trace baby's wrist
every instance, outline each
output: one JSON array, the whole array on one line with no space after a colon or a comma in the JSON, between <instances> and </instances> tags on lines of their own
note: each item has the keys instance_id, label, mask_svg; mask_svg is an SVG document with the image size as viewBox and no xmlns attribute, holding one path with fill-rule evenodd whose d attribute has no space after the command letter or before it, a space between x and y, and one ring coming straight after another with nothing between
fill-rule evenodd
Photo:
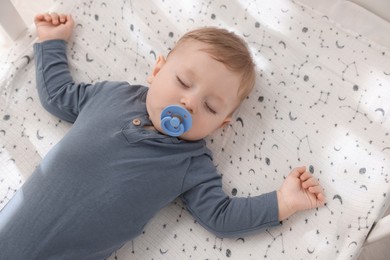
<instances>
[{"instance_id":1,"label":"baby's wrist","mask_svg":"<svg viewBox=\"0 0 390 260\"><path fill-rule=\"evenodd\" d=\"M279 212L278 215L279 221L281 221L287 218L295 213L295 210L287 203L281 190L277 190L278 211Z\"/></svg>"},{"instance_id":2,"label":"baby's wrist","mask_svg":"<svg viewBox=\"0 0 390 260\"><path fill-rule=\"evenodd\" d=\"M40 43L47 41L51 41L58 40L68 42L68 40L67 39L63 39L59 37L55 37L39 38L39 36L37 42Z\"/></svg>"}]
</instances>

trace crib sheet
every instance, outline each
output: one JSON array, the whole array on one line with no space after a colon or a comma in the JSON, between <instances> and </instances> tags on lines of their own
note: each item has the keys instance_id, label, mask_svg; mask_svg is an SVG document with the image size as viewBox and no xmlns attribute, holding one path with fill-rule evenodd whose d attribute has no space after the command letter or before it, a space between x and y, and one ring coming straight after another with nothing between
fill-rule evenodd
<instances>
[{"instance_id":1,"label":"crib sheet","mask_svg":"<svg viewBox=\"0 0 390 260\"><path fill-rule=\"evenodd\" d=\"M231 196L252 196L277 189L293 167L305 164L324 186L328 201L325 207L299 213L284 221L281 226L243 237L224 239L214 236L195 222L178 199L158 213L136 240L130 241L112 255L110 259L351 259L357 258L365 238L374 222L389 204L390 133L390 50L376 44L353 32L340 28L327 17L296 2L287 0L225 1L220 0L186 1L163 0L145 1L128 0L116 1L93 0L87 1L54 1L52 10L72 13L76 21L74 36L68 47L69 65L76 81L96 82L103 80L122 80L144 84L158 54L167 54L178 38L188 30L202 26L220 26L233 31L245 38L250 47L257 66L257 86L237 112L231 125L211 136L207 141L214 154L214 161L223 178L224 189ZM59 141L71 125L48 114L40 105L35 87L32 45L37 38L33 25L0 61L0 209L7 203L52 146Z\"/></svg>"}]
</instances>

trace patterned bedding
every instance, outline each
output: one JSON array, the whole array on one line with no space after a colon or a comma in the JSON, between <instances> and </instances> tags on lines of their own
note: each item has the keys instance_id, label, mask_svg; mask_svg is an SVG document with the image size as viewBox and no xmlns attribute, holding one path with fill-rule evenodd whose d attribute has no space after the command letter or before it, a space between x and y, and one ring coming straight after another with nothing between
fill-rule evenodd
<instances>
[{"instance_id":1,"label":"patterned bedding","mask_svg":"<svg viewBox=\"0 0 390 260\"><path fill-rule=\"evenodd\" d=\"M325 207L296 214L278 227L244 237L221 239L208 232L195 222L179 199L163 209L146 227L142 235L113 254L110 259L350 259L356 258L371 227L389 205L390 139L390 50L355 33L341 28L327 17L297 2L285 0L229 1L214 0L200 1L176 1L170 0L140 1L131 0L113 1L92 0L88 1L54 1L52 11L72 13L76 21L74 36L68 47L69 65L76 81L96 82L103 80L122 80L144 84L158 54L166 54L180 36L189 30L202 26L220 26L233 31L245 38L250 47L257 66L257 83L255 89L236 113L232 125L216 133L207 140L214 154L214 161L223 178L225 191L231 196L251 196L277 189L291 169L305 164L324 186L328 201ZM35 88L35 73L32 45L36 39L35 29L32 25L24 36L16 42L0 62L0 209L7 203L52 146L59 141L71 125L50 115L41 107Z\"/></svg>"}]
</instances>

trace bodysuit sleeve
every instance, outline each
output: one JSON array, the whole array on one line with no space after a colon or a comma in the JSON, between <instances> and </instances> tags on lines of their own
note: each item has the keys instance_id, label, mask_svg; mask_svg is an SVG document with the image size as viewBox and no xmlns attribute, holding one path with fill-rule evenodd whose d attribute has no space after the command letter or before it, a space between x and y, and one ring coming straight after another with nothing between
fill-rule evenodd
<instances>
[{"instance_id":1,"label":"bodysuit sleeve","mask_svg":"<svg viewBox=\"0 0 390 260\"><path fill-rule=\"evenodd\" d=\"M73 80L68 67L68 62L66 52L66 42L62 40L50 40L40 43L34 44L35 61L36 69L36 80L39 97L44 108L54 115L66 121L73 122L76 120L78 114L89 98L94 95L94 88L89 84L76 84Z\"/></svg>"},{"instance_id":2,"label":"bodysuit sleeve","mask_svg":"<svg viewBox=\"0 0 390 260\"><path fill-rule=\"evenodd\" d=\"M199 182L200 183L181 194L181 198L189 211L200 224L211 232L220 237L237 237L272 226L279 225L278 214L278 207L276 191L252 197L235 197L231 198L223 191L221 178L216 169L208 158L197 160L187 175L187 183Z\"/></svg>"}]
</instances>

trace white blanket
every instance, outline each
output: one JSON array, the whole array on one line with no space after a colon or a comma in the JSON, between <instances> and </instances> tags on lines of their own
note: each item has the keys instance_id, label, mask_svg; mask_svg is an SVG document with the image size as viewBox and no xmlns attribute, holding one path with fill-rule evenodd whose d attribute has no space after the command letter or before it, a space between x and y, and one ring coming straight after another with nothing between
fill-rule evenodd
<instances>
[{"instance_id":1,"label":"white blanket","mask_svg":"<svg viewBox=\"0 0 390 260\"><path fill-rule=\"evenodd\" d=\"M278 189L290 170L297 166L306 165L324 186L328 201L326 207L298 213L278 227L244 237L228 239L217 238L195 222L179 200L164 208L146 227L142 235L122 247L109 259L355 259L372 225L389 204L390 140L390 51L352 32L341 29L328 18L295 2L285 0L229 1L175 1L171 0L139 1L132 0L114 1L92 0L88 1L55 1L52 10L73 14L76 21L74 37L68 46L69 65L76 81L126 80L132 83L144 84L158 54L166 54L181 35L190 30L202 26L220 26L236 32L248 42L258 67L256 88L237 112L232 125L216 133L207 140L214 153L215 163L223 176L224 190L232 196L251 196ZM0 209L4 206L53 145L58 142L71 126L49 114L41 107L36 93L32 46L37 36L32 25L29 30L0 61Z\"/></svg>"}]
</instances>

